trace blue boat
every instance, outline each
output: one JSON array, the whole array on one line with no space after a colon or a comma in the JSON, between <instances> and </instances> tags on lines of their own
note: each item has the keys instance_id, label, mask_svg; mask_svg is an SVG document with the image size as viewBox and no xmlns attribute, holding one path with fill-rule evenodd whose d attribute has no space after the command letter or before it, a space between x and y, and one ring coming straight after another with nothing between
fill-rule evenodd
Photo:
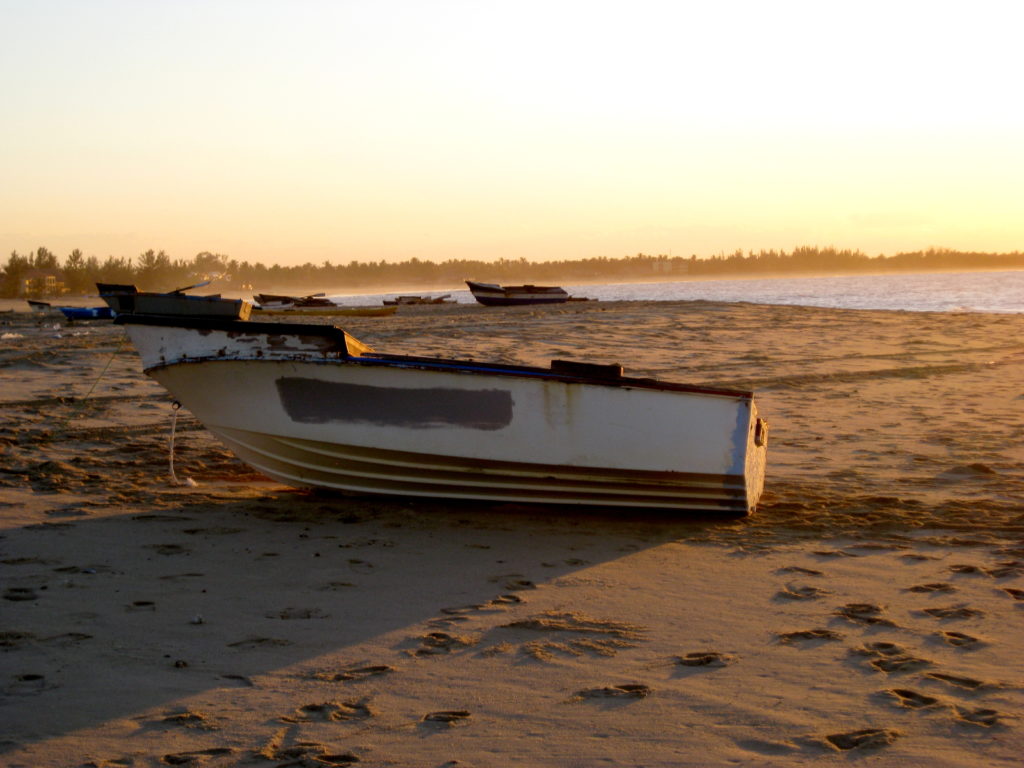
<instances>
[{"instance_id":1,"label":"blue boat","mask_svg":"<svg viewBox=\"0 0 1024 768\"><path fill-rule=\"evenodd\" d=\"M63 307L57 307L64 315L66 319L70 321L90 319L113 319L114 313L112 309L108 306L83 308L83 307Z\"/></svg>"}]
</instances>

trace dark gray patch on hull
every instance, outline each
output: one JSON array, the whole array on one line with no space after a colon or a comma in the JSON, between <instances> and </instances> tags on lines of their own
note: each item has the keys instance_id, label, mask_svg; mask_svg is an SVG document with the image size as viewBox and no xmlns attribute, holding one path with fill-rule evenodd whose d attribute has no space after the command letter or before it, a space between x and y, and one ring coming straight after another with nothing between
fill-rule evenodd
<instances>
[{"instance_id":1,"label":"dark gray patch on hull","mask_svg":"<svg viewBox=\"0 0 1024 768\"><path fill-rule=\"evenodd\" d=\"M294 421L307 424L324 424L337 422L360 423L411 428L426 428L454 426L480 430L497 430L509 425L514 412L511 392L494 389L473 391L443 388L410 389L331 382L299 377L281 377L276 382L283 407Z\"/></svg>"}]
</instances>

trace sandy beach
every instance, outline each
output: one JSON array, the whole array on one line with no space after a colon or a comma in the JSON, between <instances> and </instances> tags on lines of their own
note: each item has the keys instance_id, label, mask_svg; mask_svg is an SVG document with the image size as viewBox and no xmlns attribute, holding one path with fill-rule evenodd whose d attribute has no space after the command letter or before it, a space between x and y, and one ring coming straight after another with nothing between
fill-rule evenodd
<instances>
[{"instance_id":1,"label":"sandy beach","mask_svg":"<svg viewBox=\"0 0 1024 768\"><path fill-rule=\"evenodd\" d=\"M630 375L754 390L772 430L765 492L757 514L740 520L334 496L291 490L241 465L183 410L177 416L173 482L169 464L171 397L145 375L121 328L105 320L74 323L19 311L0 316L0 764L12 767L233 766L796 766L851 763L878 766L1020 766L1024 736L1024 315L886 312L697 302L583 302L571 305L493 309L468 305L403 307L392 317L329 318L380 351L546 365L551 358L622 364Z\"/></svg>"}]
</instances>

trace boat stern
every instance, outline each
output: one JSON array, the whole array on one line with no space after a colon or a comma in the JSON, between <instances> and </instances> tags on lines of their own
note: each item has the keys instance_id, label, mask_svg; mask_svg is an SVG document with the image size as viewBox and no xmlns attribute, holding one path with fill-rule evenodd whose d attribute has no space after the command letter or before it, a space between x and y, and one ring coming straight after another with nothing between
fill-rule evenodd
<instances>
[{"instance_id":1,"label":"boat stern","mask_svg":"<svg viewBox=\"0 0 1024 768\"><path fill-rule=\"evenodd\" d=\"M751 401L750 415L751 415L747 441L744 474L746 482L746 488L748 513L754 513L763 491L766 468L769 426L767 421L759 416L755 404Z\"/></svg>"}]
</instances>

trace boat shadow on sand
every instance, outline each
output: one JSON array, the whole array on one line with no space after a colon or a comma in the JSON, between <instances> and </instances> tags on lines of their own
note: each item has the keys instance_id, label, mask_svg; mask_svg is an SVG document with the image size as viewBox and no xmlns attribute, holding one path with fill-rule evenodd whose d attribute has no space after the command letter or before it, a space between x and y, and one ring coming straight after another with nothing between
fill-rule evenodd
<instances>
[{"instance_id":1,"label":"boat shadow on sand","mask_svg":"<svg viewBox=\"0 0 1024 768\"><path fill-rule=\"evenodd\" d=\"M269 483L207 481L200 488L141 487L112 494L110 504L58 496L31 523L5 531L3 648L5 673L0 715L6 726L0 753L125 718L143 719L183 700L223 695L236 700L268 678L336 680L398 670L418 657L457 650L460 636L449 626L469 614L496 623L528 618L532 591L558 578L682 538L700 538L734 522L656 512L628 519L610 512L526 506L357 498L293 490ZM104 691L84 709L64 689Z\"/></svg>"}]
</instances>

